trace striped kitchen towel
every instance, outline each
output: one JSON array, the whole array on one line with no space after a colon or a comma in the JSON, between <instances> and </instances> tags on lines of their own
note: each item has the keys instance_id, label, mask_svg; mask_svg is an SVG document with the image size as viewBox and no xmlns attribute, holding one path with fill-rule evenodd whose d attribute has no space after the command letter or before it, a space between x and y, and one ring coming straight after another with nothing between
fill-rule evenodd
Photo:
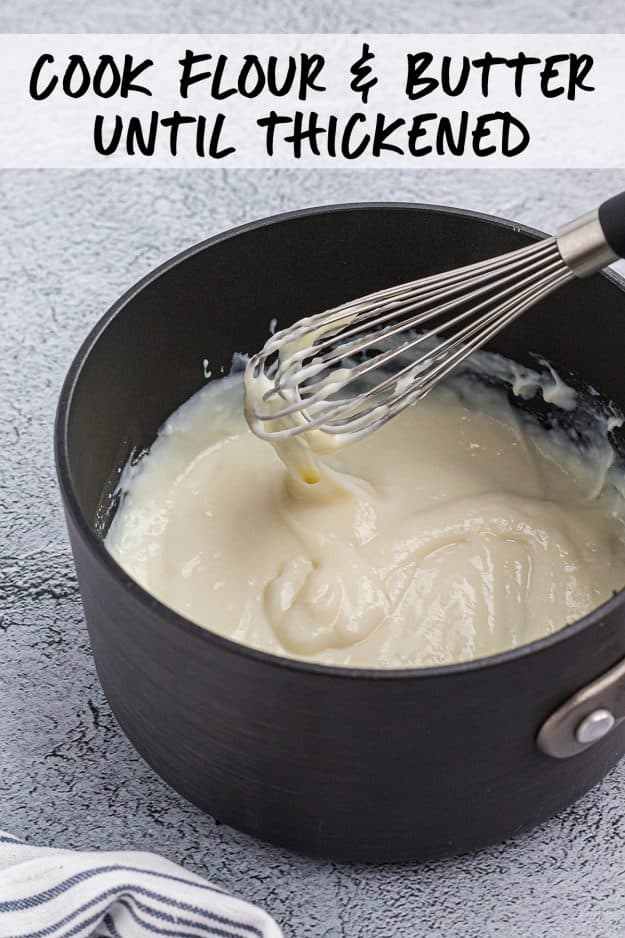
<instances>
[{"instance_id":1,"label":"striped kitchen towel","mask_svg":"<svg viewBox=\"0 0 625 938\"><path fill-rule=\"evenodd\" d=\"M8 834L0 832L0 938L125 938L248 938L281 938L281 930L270 916L258 907L232 896L198 876L157 855L143 852L80 852L31 846Z\"/></svg>"}]
</instances>

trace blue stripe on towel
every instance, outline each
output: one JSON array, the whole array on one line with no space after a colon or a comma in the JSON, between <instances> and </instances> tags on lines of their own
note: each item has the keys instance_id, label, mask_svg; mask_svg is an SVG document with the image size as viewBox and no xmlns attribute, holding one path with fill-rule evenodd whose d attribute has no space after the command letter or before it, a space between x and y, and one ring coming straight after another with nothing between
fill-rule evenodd
<instances>
[{"instance_id":1,"label":"blue stripe on towel","mask_svg":"<svg viewBox=\"0 0 625 938\"><path fill-rule=\"evenodd\" d=\"M115 925L111 915L107 914L104 919L104 923L108 930L110 934L111 938L122 938Z\"/></svg>"},{"instance_id":2,"label":"blue stripe on towel","mask_svg":"<svg viewBox=\"0 0 625 938\"><path fill-rule=\"evenodd\" d=\"M123 899L119 901L119 905L124 906L135 921L139 924L149 929L155 934L168 936L178 938L200 938L196 932L192 933L176 931L160 928L139 915L132 907L130 903L132 901L140 908L155 917L172 922L174 924L188 925L198 927L202 927L203 923L197 924L189 920L177 918L152 910L135 900L134 897L129 897L129 900ZM210 927L210 931L205 933L221 938L238 938L233 932L229 931L228 932Z\"/></svg>"},{"instance_id":3,"label":"blue stripe on towel","mask_svg":"<svg viewBox=\"0 0 625 938\"><path fill-rule=\"evenodd\" d=\"M18 900L10 900L0 903L0 912L15 911L20 911L48 901L60 895L74 885L81 883L94 876L103 873L116 871L131 872L153 876L222 895L229 895L222 890L204 883L192 881L188 879L141 868L113 864L108 866L98 867L81 872L49 889L35 895Z\"/></svg>"},{"instance_id":4,"label":"blue stripe on towel","mask_svg":"<svg viewBox=\"0 0 625 938\"><path fill-rule=\"evenodd\" d=\"M197 928L208 929L207 934L222 936L222 938L238 938L229 931L218 930L206 923L183 918L177 915L172 915L165 911L153 908L139 901L135 895L131 895L126 898L119 899L119 904L124 905L136 918L136 914L131 907L130 903L134 904L137 908L144 912L161 921L176 924L180 924ZM238 929L247 929L255 927L241 923L237 923L235 927ZM151 926L155 932L166 934L173 934L168 931L163 931ZM193 938L198 938L198 936L193 936Z\"/></svg>"},{"instance_id":5,"label":"blue stripe on towel","mask_svg":"<svg viewBox=\"0 0 625 938\"><path fill-rule=\"evenodd\" d=\"M71 913L55 923L43 929L25 934L13 936L13 938L47 938L60 928L65 926L79 915L103 900L113 897L123 898L137 894L154 899L167 906L196 914L200 917L238 930L262 938L262 931L255 926L233 920L178 900L171 899L131 883L127 883L104 891L93 897L90 901L75 909ZM63 938L69 938L86 925L96 921L103 912L99 912L92 918L75 927L71 931L63 933ZM212 935L229 934L216 930L206 922L198 921L197 927L203 928L206 934ZM32 906L20 904L29 900L19 900L10 904L14 907L10 911L21 911ZM228 938L238 938L231 932ZM147 905L143 907L151 911ZM63 894L56 892L57 896Z\"/></svg>"}]
</instances>

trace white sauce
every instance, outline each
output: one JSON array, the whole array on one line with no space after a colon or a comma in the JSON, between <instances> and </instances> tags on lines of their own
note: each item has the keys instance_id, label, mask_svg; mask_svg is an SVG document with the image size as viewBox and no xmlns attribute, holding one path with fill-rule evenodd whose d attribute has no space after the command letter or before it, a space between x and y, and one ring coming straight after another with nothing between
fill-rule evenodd
<instances>
[{"instance_id":1,"label":"white sauce","mask_svg":"<svg viewBox=\"0 0 625 938\"><path fill-rule=\"evenodd\" d=\"M558 431L548 431L510 406L504 394L463 377L457 378L371 435L329 457L314 485L302 481L302 451L296 448L296 472L290 475L272 448L251 433L243 415L243 378L239 375L208 384L169 418L147 456L122 474L123 499L105 542L114 557L146 589L191 620L239 642L278 654L343 666L394 668L434 665L486 656L544 636L589 612L625 584L622 478L603 425L597 427L595 443L583 452ZM541 393L567 410L576 407L576 394L553 373L542 380L533 372L487 355L489 372L512 382L521 396Z\"/></svg>"}]
</instances>

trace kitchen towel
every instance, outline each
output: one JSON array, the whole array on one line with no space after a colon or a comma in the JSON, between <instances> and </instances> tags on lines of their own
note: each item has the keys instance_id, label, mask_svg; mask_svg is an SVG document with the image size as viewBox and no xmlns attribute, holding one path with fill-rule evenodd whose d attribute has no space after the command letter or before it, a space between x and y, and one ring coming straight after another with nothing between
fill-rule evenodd
<instances>
[{"instance_id":1,"label":"kitchen towel","mask_svg":"<svg viewBox=\"0 0 625 938\"><path fill-rule=\"evenodd\" d=\"M0 832L0 938L116 938L239 938L281 938L282 932L273 919L258 907L232 896L198 876L157 855L143 852L80 852L31 846L6 833Z\"/></svg>"}]
</instances>

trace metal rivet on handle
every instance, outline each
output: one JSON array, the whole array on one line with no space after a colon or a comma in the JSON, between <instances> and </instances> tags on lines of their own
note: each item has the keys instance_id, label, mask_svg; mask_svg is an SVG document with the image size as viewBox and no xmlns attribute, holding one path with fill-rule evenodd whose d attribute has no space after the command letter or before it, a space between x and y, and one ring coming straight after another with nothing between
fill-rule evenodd
<instances>
[{"instance_id":1,"label":"metal rivet on handle","mask_svg":"<svg viewBox=\"0 0 625 938\"><path fill-rule=\"evenodd\" d=\"M596 709L589 714L578 724L575 734L576 740L581 744L587 744L595 742L602 738L610 732L615 724L615 717L608 709Z\"/></svg>"}]
</instances>

